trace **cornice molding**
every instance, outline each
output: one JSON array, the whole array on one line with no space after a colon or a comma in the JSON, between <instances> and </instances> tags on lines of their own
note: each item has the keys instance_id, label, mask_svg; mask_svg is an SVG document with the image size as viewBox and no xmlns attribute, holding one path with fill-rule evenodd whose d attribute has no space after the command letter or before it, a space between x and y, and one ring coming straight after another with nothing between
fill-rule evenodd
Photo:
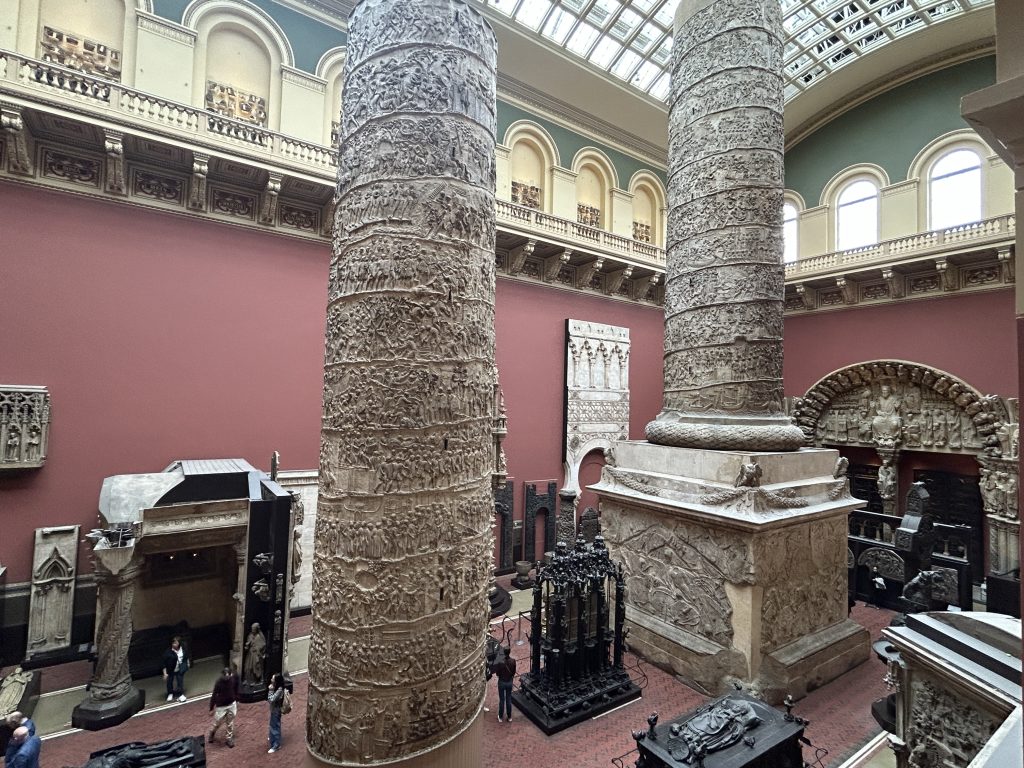
<instances>
[{"instance_id":1,"label":"cornice molding","mask_svg":"<svg viewBox=\"0 0 1024 768\"><path fill-rule=\"evenodd\" d=\"M139 28L152 32L168 39L194 47L197 36L196 31L161 17L142 11L137 11Z\"/></svg>"},{"instance_id":2,"label":"cornice molding","mask_svg":"<svg viewBox=\"0 0 1024 768\"><path fill-rule=\"evenodd\" d=\"M355 0L275 0L281 5L305 16L347 33L347 19L355 4Z\"/></svg>"},{"instance_id":3,"label":"cornice molding","mask_svg":"<svg viewBox=\"0 0 1024 768\"><path fill-rule=\"evenodd\" d=\"M514 104L560 124L564 127L576 131L645 162L650 163L664 172L667 168L667 152L656 145L618 127L584 112L531 86L499 72L497 78L498 96Z\"/></svg>"},{"instance_id":4,"label":"cornice molding","mask_svg":"<svg viewBox=\"0 0 1024 768\"><path fill-rule=\"evenodd\" d=\"M281 65L282 79L310 90L319 93L326 93L327 81L321 78L299 69L285 65Z\"/></svg>"}]
</instances>

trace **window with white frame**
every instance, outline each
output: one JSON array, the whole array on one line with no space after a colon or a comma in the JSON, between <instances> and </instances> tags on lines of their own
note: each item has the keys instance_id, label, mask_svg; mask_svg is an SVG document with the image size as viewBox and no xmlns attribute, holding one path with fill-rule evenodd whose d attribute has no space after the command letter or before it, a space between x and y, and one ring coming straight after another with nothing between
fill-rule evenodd
<instances>
[{"instance_id":1,"label":"window with white frame","mask_svg":"<svg viewBox=\"0 0 1024 768\"><path fill-rule=\"evenodd\" d=\"M793 203L786 201L783 206L783 226L784 248L784 262L787 263L795 261L798 255L798 229L797 225L798 213L798 209Z\"/></svg>"},{"instance_id":2,"label":"window with white frame","mask_svg":"<svg viewBox=\"0 0 1024 768\"><path fill-rule=\"evenodd\" d=\"M942 229L978 221L982 218L981 205L982 190L981 179L981 159L974 150L959 148L945 154L932 165L928 178L929 230Z\"/></svg>"},{"instance_id":3,"label":"window with white frame","mask_svg":"<svg viewBox=\"0 0 1024 768\"><path fill-rule=\"evenodd\" d=\"M847 184L837 196L836 222L836 250L847 250L866 246L879 242L878 209L878 188L872 180L858 179Z\"/></svg>"}]
</instances>

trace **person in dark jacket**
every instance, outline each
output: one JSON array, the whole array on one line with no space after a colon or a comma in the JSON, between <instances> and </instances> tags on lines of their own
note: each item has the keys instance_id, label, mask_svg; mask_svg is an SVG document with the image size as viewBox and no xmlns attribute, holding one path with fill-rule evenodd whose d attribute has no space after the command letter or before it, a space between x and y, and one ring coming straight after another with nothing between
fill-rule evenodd
<instances>
[{"instance_id":1,"label":"person in dark jacket","mask_svg":"<svg viewBox=\"0 0 1024 768\"><path fill-rule=\"evenodd\" d=\"M41 740L38 736L30 735L27 727L20 726L14 730L10 740L17 746L12 758L5 763L6 768L40 768L39 760L41 748Z\"/></svg>"},{"instance_id":2,"label":"person in dark jacket","mask_svg":"<svg viewBox=\"0 0 1024 768\"><path fill-rule=\"evenodd\" d=\"M512 703L511 698L516 670L516 660L510 656L510 648L506 646L501 648L491 666L491 671L498 679L499 704L498 709L498 721L502 722L503 718L510 722L512 718Z\"/></svg>"},{"instance_id":3,"label":"person in dark jacket","mask_svg":"<svg viewBox=\"0 0 1024 768\"><path fill-rule=\"evenodd\" d=\"M281 745L281 726L282 708L286 692L283 675L279 673L273 675L268 690L268 700L270 707L269 730L268 739L269 745L268 754L278 751Z\"/></svg>"},{"instance_id":4,"label":"person in dark jacket","mask_svg":"<svg viewBox=\"0 0 1024 768\"><path fill-rule=\"evenodd\" d=\"M179 637L175 636L172 640L171 645L165 653L162 661L164 681L166 681L167 701L172 701L176 698L180 703L187 700L184 694L183 678L189 667L189 661L187 653Z\"/></svg>"},{"instance_id":5,"label":"person in dark jacket","mask_svg":"<svg viewBox=\"0 0 1024 768\"><path fill-rule=\"evenodd\" d=\"M12 732L20 727L25 727L28 731L30 737L36 735L36 726L32 720L19 711L15 711L7 715L5 719L6 724ZM19 745L14 743L13 739L9 739L5 755L5 766L11 764L14 754L18 751Z\"/></svg>"},{"instance_id":6,"label":"person in dark jacket","mask_svg":"<svg viewBox=\"0 0 1024 768\"><path fill-rule=\"evenodd\" d=\"M208 737L210 743L214 743L218 731L222 724L226 726L227 736L226 743L229 748L234 748L234 721L237 714L237 702L239 679L231 667L225 667L214 686L209 705L210 711L214 713L214 723Z\"/></svg>"}]
</instances>

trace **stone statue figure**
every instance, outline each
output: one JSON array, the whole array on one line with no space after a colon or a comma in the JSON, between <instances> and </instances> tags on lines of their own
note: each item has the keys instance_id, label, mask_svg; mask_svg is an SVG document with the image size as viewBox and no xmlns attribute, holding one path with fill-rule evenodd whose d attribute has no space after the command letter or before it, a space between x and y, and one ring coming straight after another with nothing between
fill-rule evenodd
<instances>
[{"instance_id":1,"label":"stone statue figure","mask_svg":"<svg viewBox=\"0 0 1024 768\"><path fill-rule=\"evenodd\" d=\"M896 496L897 488L897 476L896 469L889 460L885 460L882 465L878 470L877 485L879 493L882 499L891 499Z\"/></svg>"},{"instance_id":2,"label":"stone statue figure","mask_svg":"<svg viewBox=\"0 0 1024 768\"><path fill-rule=\"evenodd\" d=\"M301 577L301 572L303 556L301 541L302 527L297 525L293 528L292 535L291 577L291 586L297 584Z\"/></svg>"},{"instance_id":3,"label":"stone statue figure","mask_svg":"<svg viewBox=\"0 0 1024 768\"><path fill-rule=\"evenodd\" d=\"M12 427L8 435L7 443L6 447L7 451L7 459L10 461L17 461L19 457L19 449L21 440L19 432L16 427Z\"/></svg>"},{"instance_id":4,"label":"stone statue figure","mask_svg":"<svg viewBox=\"0 0 1024 768\"><path fill-rule=\"evenodd\" d=\"M748 462L742 464L735 482L735 487L758 487L763 473L762 469L753 458Z\"/></svg>"},{"instance_id":5,"label":"stone statue figure","mask_svg":"<svg viewBox=\"0 0 1024 768\"><path fill-rule=\"evenodd\" d=\"M192 765L196 758L195 740L192 736L148 744L140 742L134 742L113 747L88 760L81 768L145 768L149 766L182 765Z\"/></svg>"},{"instance_id":6,"label":"stone statue figure","mask_svg":"<svg viewBox=\"0 0 1024 768\"><path fill-rule=\"evenodd\" d=\"M266 653L266 640L258 622L254 622L246 639L244 647L246 653L243 665L243 681L251 684L260 685L264 682L264 661Z\"/></svg>"},{"instance_id":7,"label":"stone statue figure","mask_svg":"<svg viewBox=\"0 0 1024 768\"><path fill-rule=\"evenodd\" d=\"M26 687L32 679L32 671L22 671L21 667L17 667L0 682L0 718L18 709Z\"/></svg>"},{"instance_id":8,"label":"stone statue figure","mask_svg":"<svg viewBox=\"0 0 1024 768\"><path fill-rule=\"evenodd\" d=\"M837 459L834 471L834 478L838 479L846 477L848 475L849 465L849 458L841 456Z\"/></svg>"},{"instance_id":9,"label":"stone statue figure","mask_svg":"<svg viewBox=\"0 0 1024 768\"><path fill-rule=\"evenodd\" d=\"M726 748L740 741L746 732L758 726L762 721L749 702L727 697L709 705L699 708L693 716L678 726L678 731L674 725L669 745L672 757L683 762L692 763L694 758L699 760L709 754Z\"/></svg>"},{"instance_id":10,"label":"stone statue figure","mask_svg":"<svg viewBox=\"0 0 1024 768\"><path fill-rule=\"evenodd\" d=\"M896 395L888 384L882 384L879 396L874 402L874 415L871 421L871 435L873 440L886 443L894 443L900 439L902 427L902 419L900 413L902 405L901 399Z\"/></svg>"}]
</instances>

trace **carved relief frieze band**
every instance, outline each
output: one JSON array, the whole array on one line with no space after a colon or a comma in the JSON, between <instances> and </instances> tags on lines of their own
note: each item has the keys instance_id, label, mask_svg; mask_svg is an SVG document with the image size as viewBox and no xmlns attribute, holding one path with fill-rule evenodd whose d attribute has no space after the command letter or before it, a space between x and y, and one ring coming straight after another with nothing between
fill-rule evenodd
<instances>
[{"instance_id":1,"label":"carved relief frieze band","mask_svg":"<svg viewBox=\"0 0 1024 768\"><path fill-rule=\"evenodd\" d=\"M43 176L52 177L72 184L99 188L100 184L100 172L101 164L98 159L73 155L44 146L41 151L41 167Z\"/></svg>"},{"instance_id":2,"label":"carved relief frieze band","mask_svg":"<svg viewBox=\"0 0 1024 768\"><path fill-rule=\"evenodd\" d=\"M593 451L611 449L615 441L627 439L629 426L629 365L630 347L629 328L569 319L566 326L565 444L566 490L579 491L579 468L586 455Z\"/></svg>"},{"instance_id":3,"label":"carved relief frieze band","mask_svg":"<svg viewBox=\"0 0 1024 768\"><path fill-rule=\"evenodd\" d=\"M267 103L264 97L246 92L229 84L222 84L208 79L206 88L205 101L206 109L217 115L262 127L266 127L267 117Z\"/></svg>"},{"instance_id":4,"label":"carved relief frieze band","mask_svg":"<svg viewBox=\"0 0 1024 768\"><path fill-rule=\"evenodd\" d=\"M187 183L184 179L168 176L141 168L132 168L132 175L131 192L133 196L147 198L160 203L174 204L180 206L184 205L184 196Z\"/></svg>"},{"instance_id":5,"label":"carved relief frieze band","mask_svg":"<svg viewBox=\"0 0 1024 768\"><path fill-rule=\"evenodd\" d=\"M601 212L599 208L582 203L577 204L577 222L585 226L596 228L600 228L601 224Z\"/></svg>"},{"instance_id":6,"label":"carved relief frieze band","mask_svg":"<svg viewBox=\"0 0 1024 768\"><path fill-rule=\"evenodd\" d=\"M76 573L79 525L36 529L29 616L27 653L29 657L43 652L61 649L70 646Z\"/></svg>"},{"instance_id":7,"label":"carved relief frieze band","mask_svg":"<svg viewBox=\"0 0 1024 768\"><path fill-rule=\"evenodd\" d=\"M51 416L50 394L45 387L34 386L0 385L0 471L39 468L43 466L46 460Z\"/></svg>"},{"instance_id":8,"label":"carved relief frieze band","mask_svg":"<svg viewBox=\"0 0 1024 768\"><path fill-rule=\"evenodd\" d=\"M257 201L255 196L233 190L218 188L212 188L212 209L214 213L251 220L255 220Z\"/></svg>"},{"instance_id":9,"label":"carved relief frieze band","mask_svg":"<svg viewBox=\"0 0 1024 768\"><path fill-rule=\"evenodd\" d=\"M542 189L526 182L512 180L511 185L511 201L517 204L528 208L537 209L542 209Z\"/></svg>"},{"instance_id":10,"label":"carved relief frieze band","mask_svg":"<svg viewBox=\"0 0 1024 768\"><path fill-rule=\"evenodd\" d=\"M279 208L279 226L313 232L318 232L320 225L320 211L287 203L282 203Z\"/></svg>"}]
</instances>

